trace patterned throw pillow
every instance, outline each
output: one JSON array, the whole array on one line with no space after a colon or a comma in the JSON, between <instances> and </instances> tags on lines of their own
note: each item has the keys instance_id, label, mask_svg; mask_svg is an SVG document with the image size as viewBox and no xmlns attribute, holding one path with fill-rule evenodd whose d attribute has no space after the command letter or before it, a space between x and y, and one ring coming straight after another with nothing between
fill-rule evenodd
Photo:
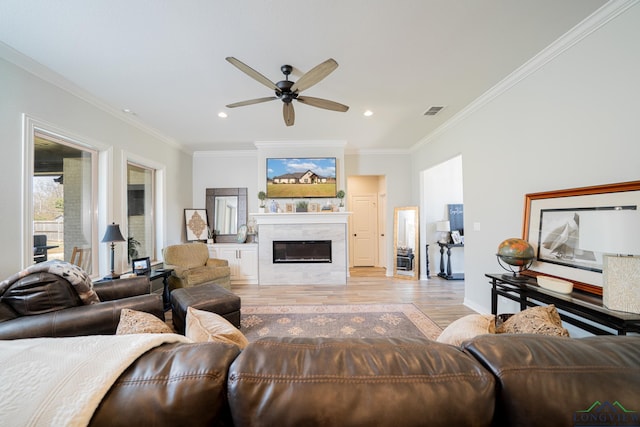
<instances>
[{"instance_id":1,"label":"patterned throw pillow","mask_svg":"<svg viewBox=\"0 0 640 427\"><path fill-rule=\"evenodd\" d=\"M152 333L174 333L174 331L164 322L155 316L149 313L128 309L125 308L121 310L120 320L116 331L116 335Z\"/></svg>"},{"instance_id":2,"label":"patterned throw pillow","mask_svg":"<svg viewBox=\"0 0 640 427\"><path fill-rule=\"evenodd\" d=\"M235 326L218 314L188 307L187 311L185 336L190 339L196 342L210 342L217 341L226 343L236 345L242 350L248 345L248 340Z\"/></svg>"},{"instance_id":3,"label":"patterned throw pillow","mask_svg":"<svg viewBox=\"0 0 640 427\"><path fill-rule=\"evenodd\" d=\"M548 306L541 306L530 308L515 314L507 319L502 325L498 326L496 333L508 333L537 334L569 337L569 331L562 326L562 321L556 308L553 304Z\"/></svg>"},{"instance_id":4,"label":"patterned throw pillow","mask_svg":"<svg viewBox=\"0 0 640 427\"><path fill-rule=\"evenodd\" d=\"M464 341L472 338L478 335L495 333L495 316L491 315L471 314L458 319L445 328L437 339L438 342L440 342L458 346Z\"/></svg>"}]
</instances>

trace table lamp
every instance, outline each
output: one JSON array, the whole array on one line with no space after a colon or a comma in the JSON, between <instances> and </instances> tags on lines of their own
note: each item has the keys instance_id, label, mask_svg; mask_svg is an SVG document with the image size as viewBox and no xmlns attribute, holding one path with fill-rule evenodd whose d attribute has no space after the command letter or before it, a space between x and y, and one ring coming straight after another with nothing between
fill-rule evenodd
<instances>
[{"instance_id":1,"label":"table lamp","mask_svg":"<svg viewBox=\"0 0 640 427\"><path fill-rule=\"evenodd\" d=\"M450 223L447 219L446 221L440 221L436 222L436 231L439 232L444 233L440 239L440 243L449 243L449 237L448 233L451 231L450 227Z\"/></svg>"},{"instance_id":2,"label":"table lamp","mask_svg":"<svg viewBox=\"0 0 640 427\"><path fill-rule=\"evenodd\" d=\"M108 225L104 236L102 240L103 243L110 243L110 274L104 277L105 280L110 280L117 279L121 276L114 273L114 254L115 242L121 242L126 241L122 235L118 224L113 223L110 225Z\"/></svg>"},{"instance_id":3,"label":"table lamp","mask_svg":"<svg viewBox=\"0 0 640 427\"><path fill-rule=\"evenodd\" d=\"M640 212L635 209L618 207L579 212L579 233L578 248L601 253L603 266L602 272L603 304L609 309L635 313L640 313L640 255L640 226Z\"/></svg>"}]
</instances>

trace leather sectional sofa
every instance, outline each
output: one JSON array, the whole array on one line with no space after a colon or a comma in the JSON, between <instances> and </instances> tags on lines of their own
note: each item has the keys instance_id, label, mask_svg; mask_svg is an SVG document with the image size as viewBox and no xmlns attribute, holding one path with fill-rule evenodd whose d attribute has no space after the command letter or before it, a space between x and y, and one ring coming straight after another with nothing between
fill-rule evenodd
<instances>
[{"instance_id":1,"label":"leather sectional sofa","mask_svg":"<svg viewBox=\"0 0 640 427\"><path fill-rule=\"evenodd\" d=\"M220 343L166 344L143 355L122 375L102 402L90 424L96 426L136 425L311 426L540 426L615 425L637 425L640 412L640 337L603 336L577 339L534 335L502 335L480 335L458 347L426 340L382 339L265 338L249 344L241 353L237 347Z\"/></svg>"}]
</instances>

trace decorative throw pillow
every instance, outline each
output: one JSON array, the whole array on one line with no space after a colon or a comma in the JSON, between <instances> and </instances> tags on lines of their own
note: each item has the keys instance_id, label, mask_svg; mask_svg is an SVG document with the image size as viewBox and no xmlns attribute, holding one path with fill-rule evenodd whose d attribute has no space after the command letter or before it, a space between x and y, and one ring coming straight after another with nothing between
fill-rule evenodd
<instances>
[{"instance_id":1,"label":"decorative throw pillow","mask_svg":"<svg viewBox=\"0 0 640 427\"><path fill-rule=\"evenodd\" d=\"M116 331L116 335L152 333L174 333L174 331L164 322L152 314L125 308L121 310L120 320Z\"/></svg>"},{"instance_id":2,"label":"decorative throw pillow","mask_svg":"<svg viewBox=\"0 0 640 427\"><path fill-rule=\"evenodd\" d=\"M497 328L496 333L516 333L537 334L569 337L569 332L562 325L562 321L556 308L553 304L548 306L543 306L533 307L517 313L510 317L502 324Z\"/></svg>"},{"instance_id":3,"label":"decorative throw pillow","mask_svg":"<svg viewBox=\"0 0 640 427\"><path fill-rule=\"evenodd\" d=\"M446 327L437 339L437 341L458 346L465 340L470 339L478 335L495 333L495 316L493 315L471 314L456 320Z\"/></svg>"},{"instance_id":4,"label":"decorative throw pillow","mask_svg":"<svg viewBox=\"0 0 640 427\"><path fill-rule=\"evenodd\" d=\"M185 336L190 339L196 342L208 342L217 341L237 345L242 351L248 344L248 339L235 326L218 314L188 307L187 311Z\"/></svg>"}]
</instances>

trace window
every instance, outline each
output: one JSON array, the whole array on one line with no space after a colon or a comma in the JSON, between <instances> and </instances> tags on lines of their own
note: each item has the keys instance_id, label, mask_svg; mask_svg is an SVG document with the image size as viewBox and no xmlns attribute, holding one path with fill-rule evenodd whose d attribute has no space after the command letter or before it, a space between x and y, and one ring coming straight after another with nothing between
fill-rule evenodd
<instances>
[{"instance_id":1,"label":"window","mask_svg":"<svg viewBox=\"0 0 640 427\"><path fill-rule=\"evenodd\" d=\"M39 129L34 129L33 136L32 210L33 226L33 264L52 259L58 259L71 262L78 265L91 275L94 270L94 258L92 249L97 234L96 223L94 216L96 201L94 184L97 159L97 152L61 136Z\"/></svg>"},{"instance_id":2,"label":"window","mask_svg":"<svg viewBox=\"0 0 640 427\"><path fill-rule=\"evenodd\" d=\"M148 257L152 260L156 260L155 245L154 237L155 233L155 170L132 162L127 162L127 210L128 232L128 258L130 263L132 259L144 257Z\"/></svg>"}]
</instances>

